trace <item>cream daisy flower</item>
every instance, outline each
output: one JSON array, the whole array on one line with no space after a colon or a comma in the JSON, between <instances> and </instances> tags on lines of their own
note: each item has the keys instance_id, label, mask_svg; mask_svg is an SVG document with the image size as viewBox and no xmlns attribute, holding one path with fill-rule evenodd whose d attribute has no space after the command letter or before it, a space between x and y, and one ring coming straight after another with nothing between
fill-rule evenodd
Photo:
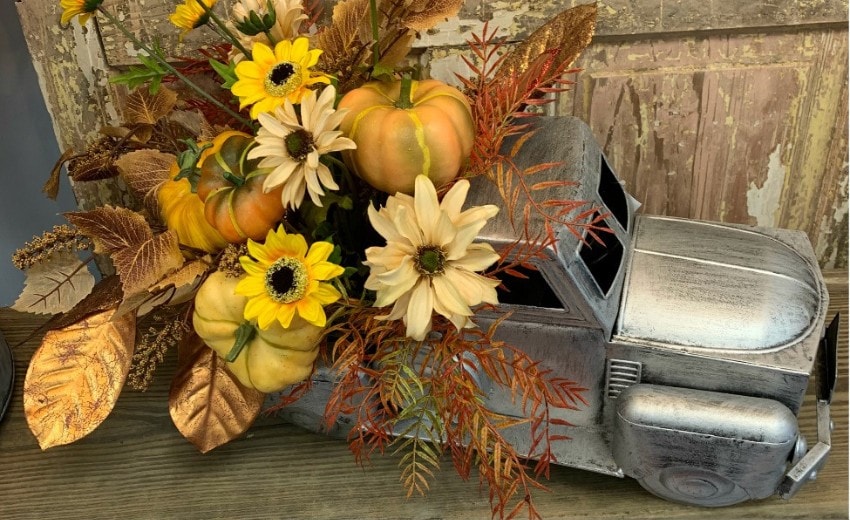
<instances>
[{"instance_id":1,"label":"cream daisy flower","mask_svg":"<svg viewBox=\"0 0 850 520\"><path fill-rule=\"evenodd\" d=\"M264 188L267 192L283 184L282 202L285 207L299 208L306 192L316 206L322 206L320 197L326 193L322 189L338 190L339 186L335 182L328 167L319 160L321 156L332 152L357 148L352 140L341 136L343 132L335 130L345 115L346 110L333 110L337 90L332 86L325 87L319 97L313 90L303 98L300 105L300 122L293 103L287 99L283 106L276 109L273 116L267 113L260 113L258 119L261 125L255 141L259 144L249 152L248 159L262 158L259 167L273 169L264 182Z\"/></svg>"},{"instance_id":2,"label":"cream daisy flower","mask_svg":"<svg viewBox=\"0 0 850 520\"><path fill-rule=\"evenodd\" d=\"M367 248L366 253L370 274L365 287L377 291L376 308L394 304L390 313L382 318L392 320L402 318L407 327L406 336L421 341L430 329L433 310L447 318L459 329L473 325L469 317L473 314L470 307L483 303L498 304L496 289L500 282L475 273L486 269L500 257L489 244L473 242L479 231L499 210L495 205L478 206L461 212L469 187L469 182L461 179L448 191L440 204L433 183L421 174L415 179L415 197L400 193L389 197L385 207L377 210L370 206L368 213L371 224L387 241L387 246Z\"/></svg>"},{"instance_id":3,"label":"cream daisy flower","mask_svg":"<svg viewBox=\"0 0 850 520\"><path fill-rule=\"evenodd\" d=\"M233 29L243 46L250 49L253 44L257 42L273 47L276 43L286 40L291 40L298 36L301 24L308 18L303 9L301 0L240 0L232 6L231 20L228 25ZM270 4L274 15L274 23L269 27L256 27L251 18L251 12L256 13L258 20L263 21L270 12L269 8ZM243 55L236 50L233 57L236 62L243 60ZM260 30L268 28L267 32Z\"/></svg>"}]
</instances>

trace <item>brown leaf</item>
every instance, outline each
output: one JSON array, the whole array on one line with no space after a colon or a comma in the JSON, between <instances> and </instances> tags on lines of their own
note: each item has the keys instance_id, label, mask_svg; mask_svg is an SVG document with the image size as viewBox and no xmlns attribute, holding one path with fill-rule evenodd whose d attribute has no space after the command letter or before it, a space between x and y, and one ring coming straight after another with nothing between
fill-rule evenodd
<instances>
[{"instance_id":1,"label":"brown leaf","mask_svg":"<svg viewBox=\"0 0 850 520\"><path fill-rule=\"evenodd\" d=\"M211 349L206 347L196 335L192 334L186 341L189 345L181 345L180 349L185 352L182 356L187 363L177 372L172 383L169 398L169 409L172 420L182 435L203 453L207 452L243 434L253 423L260 412L265 396L262 392L244 387L225 367L225 362Z\"/></svg>"},{"instance_id":2,"label":"brown leaf","mask_svg":"<svg viewBox=\"0 0 850 520\"><path fill-rule=\"evenodd\" d=\"M61 169L65 162L69 160L74 154L73 148L67 148L53 166L49 177L42 189L42 191L46 196L52 200L56 200L60 186L61 173Z\"/></svg>"},{"instance_id":3,"label":"brown leaf","mask_svg":"<svg viewBox=\"0 0 850 520\"><path fill-rule=\"evenodd\" d=\"M183 265L184 258L179 248L179 244L176 232L171 229L163 233L151 237L143 243L125 248L113 253L112 258L117 272L121 279L125 295L130 295L145 291L167 274Z\"/></svg>"},{"instance_id":4,"label":"brown leaf","mask_svg":"<svg viewBox=\"0 0 850 520\"><path fill-rule=\"evenodd\" d=\"M127 137L131 132L129 128L122 126L113 126L105 125L100 127L99 132L103 135L107 137L118 139L123 139Z\"/></svg>"},{"instance_id":5,"label":"brown leaf","mask_svg":"<svg viewBox=\"0 0 850 520\"><path fill-rule=\"evenodd\" d=\"M77 254L71 251L59 251L52 254L44 261L35 264L27 270L24 289L11 308L23 312L46 314L54 314L68 311L88 295L94 285L94 278L84 263L78 258Z\"/></svg>"},{"instance_id":6,"label":"brown leaf","mask_svg":"<svg viewBox=\"0 0 850 520\"><path fill-rule=\"evenodd\" d=\"M395 67L402 63L409 53L417 35L413 31L409 31L401 36L387 48L382 49L380 60L383 65L390 67Z\"/></svg>"},{"instance_id":7,"label":"brown leaf","mask_svg":"<svg viewBox=\"0 0 850 520\"><path fill-rule=\"evenodd\" d=\"M498 76L507 77L514 74L519 75L526 71L532 62L548 51L557 50L557 57L556 62L563 63L565 69L572 63L589 44L595 31L597 8L595 3L573 7L566 10L539 28L523 42L507 55L497 73Z\"/></svg>"},{"instance_id":8,"label":"brown leaf","mask_svg":"<svg viewBox=\"0 0 850 520\"><path fill-rule=\"evenodd\" d=\"M91 211L65 213L66 218L80 230L83 234L92 239L95 246L95 252L109 254L117 252L128 247L139 246L152 238L152 233L143 216L129 209L120 207L104 206Z\"/></svg>"},{"instance_id":9,"label":"brown leaf","mask_svg":"<svg viewBox=\"0 0 850 520\"><path fill-rule=\"evenodd\" d=\"M357 54L362 48L364 44L361 40L359 35L369 24L369 0L345 0L336 4L333 11L331 24L316 35L316 47L323 50L320 60L320 69L331 72L338 72L353 66Z\"/></svg>"},{"instance_id":10,"label":"brown leaf","mask_svg":"<svg viewBox=\"0 0 850 520\"><path fill-rule=\"evenodd\" d=\"M154 149L145 149L125 153L114 162L122 177L134 195L140 200L145 200L164 182L171 179L171 168L176 162L176 157L172 154L165 153Z\"/></svg>"},{"instance_id":11,"label":"brown leaf","mask_svg":"<svg viewBox=\"0 0 850 520\"><path fill-rule=\"evenodd\" d=\"M107 179L112 178L118 175L118 171L114 166L114 156L110 151L99 149L89 149L86 153L72 161L68 164L69 175L74 181L83 182Z\"/></svg>"},{"instance_id":12,"label":"brown leaf","mask_svg":"<svg viewBox=\"0 0 850 520\"><path fill-rule=\"evenodd\" d=\"M464 4L464 0L413 0L408 8L409 15L405 17L400 22L403 26L416 31L425 31L430 29L442 22L456 15Z\"/></svg>"},{"instance_id":13,"label":"brown leaf","mask_svg":"<svg viewBox=\"0 0 850 520\"><path fill-rule=\"evenodd\" d=\"M197 281L199 277L206 273L210 266L208 262L201 260L194 260L185 264L179 269L160 280L155 284L150 287L150 291L155 291L165 289L171 286L178 288L193 284Z\"/></svg>"},{"instance_id":14,"label":"brown leaf","mask_svg":"<svg viewBox=\"0 0 850 520\"><path fill-rule=\"evenodd\" d=\"M24 411L30 429L36 437L42 449L73 442L89 434L109 415L121 391L131 363L135 336L135 316L130 313L115 321L111 320L114 310L107 310L62 330L48 332L31 360L24 384Z\"/></svg>"},{"instance_id":15,"label":"brown leaf","mask_svg":"<svg viewBox=\"0 0 850 520\"><path fill-rule=\"evenodd\" d=\"M127 123L134 124L141 124L154 125L171 111L175 105L177 100L177 93L163 86L152 96L147 88L139 88L133 91L125 100L124 112Z\"/></svg>"},{"instance_id":16,"label":"brown leaf","mask_svg":"<svg viewBox=\"0 0 850 520\"><path fill-rule=\"evenodd\" d=\"M110 275L98 282L87 296L80 301L65 313L56 315L46 322L43 327L49 330L65 328L78 322L93 314L114 308L123 300L123 293L119 277L115 275Z\"/></svg>"},{"instance_id":17,"label":"brown leaf","mask_svg":"<svg viewBox=\"0 0 850 520\"><path fill-rule=\"evenodd\" d=\"M202 133L204 126L209 124L202 112L199 110L190 111L186 110L177 110L168 115L168 120L180 126L195 136L198 136Z\"/></svg>"}]
</instances>

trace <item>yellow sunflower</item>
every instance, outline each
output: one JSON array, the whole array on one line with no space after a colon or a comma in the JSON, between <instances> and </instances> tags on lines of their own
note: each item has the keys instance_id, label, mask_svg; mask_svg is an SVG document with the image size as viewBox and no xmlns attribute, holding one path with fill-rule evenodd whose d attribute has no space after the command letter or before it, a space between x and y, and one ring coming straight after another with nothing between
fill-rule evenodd
<instances>
[{"instance_id":1,"label":"yellow sunflower","mask_svg":"<svg viewBox=\"0 0 850 520\"><path fill-rule=\"evenodd\" d=\"M88 20L101 4L104 0L61 0L60 5L63 10L61 17L61 21L62 25L67 25L73 17L79 15L79 21L81 25L85 25Z\"/></svg>"},{"instance_id":2,"label":"yellow sunflower","mask_svg":"<svg viewBox=\"0 0 850 520\"><path fill-rule=\"evenodd\" d=\"M175 12L168 17L173 25L182 30L180 37L181 39L190 31L206 24L209 19L209 15L201 4L201 1L209 10L215 5L217 0L184 0L183 4L176 6Z\"/></svg>"},{"instance_id":3,"label":"yellow sunflower","mask_svg":"<svg viewBox=\"0 0 850 520\"><path fill-rule=\"evenodd\" d=\"M256 319L260 329L267 329L276 319L284 329L289 327L296 313L307 322L322 327L326 325L326 316L323 307L338 300L341 295L332 285L324 282L342 274L345 269L327 260L334 249L332 244L320 241L313 243L309 248L303 236L298 234L288 234L281 225L276 231L269 231L263 245L248 239L249 256L242 256L239 261L248 275L236 285L235 292L249 298L244 310L245 320Z\"/></svg>"},{"instance_id":4,"label":"yellow sunflower","mask_svg":"<svg viewBox=\"0 0 850 520\"><path fill-rule=\"evenodd\" d=\"M240 62L235 69L238 80L231 89L232 93L240 98L240 109L253 104L250 114L253 119L257 119L260 113L269 112L282 105L287 99L294 104L300 103L302 97L309 93L311 85L319 83L330 84L330 77L321 73L315 73L310 69L317 63L322 51L318 49L309 50L308 38L300 37L292 41L286 40L277 43L273 50L268 46L259 42L255 43L251 50L253 59Z\"/></svg>"}]
</instances>

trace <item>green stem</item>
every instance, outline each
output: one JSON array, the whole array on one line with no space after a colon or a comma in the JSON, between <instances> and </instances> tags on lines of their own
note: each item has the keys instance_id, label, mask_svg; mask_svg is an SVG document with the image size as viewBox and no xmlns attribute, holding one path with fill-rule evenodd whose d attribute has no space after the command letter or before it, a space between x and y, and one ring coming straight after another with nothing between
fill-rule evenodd
<instances>
[{"instance_id":1,"label":"green stem","mask_svg":"<svg viewBox=\"0 0 850 520\"><path fill-rule=\"evenodd\" d=\"M202 0L196 0L196 1L213 22L217 25L220 30L218 33L227 39L241 52L245 55L247 59L252 60L252 54L244 47L230 30L226 26L217 15L213 12L211 8L205 4Z\"/></svg>"},{"instance_id":2,"label":"green stem","mask_svg":"<svg viewBox=\"0 0 850 520\"><path fill-rule=\"evenodd\" d=\"M133 44L153 58L171 73L189 87L215 106L222 110L244 125L249 128L253 128L252 124L241 116L215 98L174 68L174 67L158 54L139 41L134 35L125 28L121 22L110 13L100 6L98 9L101 14L130 40Z\"/></svg>"},{"instance_id":3,"label":"green stem","mask_svg":"<svg viewBox=\"0 0 850 520\"><path fill-rule=\"evenodd\" d=\"M379 61L379 32L378 21L377 0L370 0L370 15L373 41L372 52L372 60L373 68L377 66Z\"/></svg>"},{"instance_id":4,"label":"green stem","mask_svg":"<svg viewBox=\"0 0 850 520\"><path fill-rule=\"evenodd\" d=\"M408 109L414 106L411 100L411 94L412 80L409 74L402 75L399 98L395 105L395 107L402 109Z\"/></svg>"},{"instance_id":5,"label":"green stem","mask_svg":"<svg viewBox=\"0 0 850 520\"><path fill-rule=\"evenodd\" d=\"M233 363L239 355L243 349L254 336L256 333L256 329L253 324L245 320L237 329L235 333L235 340L233 346L224 359L229 363Z\"/></svg>"},{"instance_id":6,"label":"green stem","mask_svg":"<svg viewBox=\"0 0 850 520\"><path fill-rule=\"evenodd\" d=\"M342 176L352 196L356 198L357 193L355 185L353 180L351 176L351 173L346 164L342 161L330 154L326 154L320 158L325 159L332 164L340 168L342 172Z\"/></svg>"},{"instance_id":7,"label":"green stem","mask_svg":"<svg viewBox=\"0 0 850 520\"><path fill-rule=\"evenodd\" d=\"M222 172L222 176L228 181L233 184L237 187L239 187L245 184L246 180L245 178L237 176L230 172L226 170Z\"/></svg>"}]
</instances>

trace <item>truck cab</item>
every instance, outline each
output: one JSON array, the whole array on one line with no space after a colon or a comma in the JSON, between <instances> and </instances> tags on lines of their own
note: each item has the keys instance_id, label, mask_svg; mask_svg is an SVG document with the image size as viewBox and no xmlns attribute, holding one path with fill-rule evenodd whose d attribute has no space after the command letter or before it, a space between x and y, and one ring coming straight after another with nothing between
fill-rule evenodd
<instances>
[{"instance_id":1,"label":"truck cab","mask_svg":"<svg viewBox=\"0 0 850 520\"><path fill-rule=\"evenodd\" d=\"M722 506L779 493L787 499L823 465L830 448L829 402L835 382L837 319L824 331L828 296L812 248L803 232L636 214L639 204L625 191L585 123L573 117L540 117L512 162L520 169L551 163L552 167L529 176L528 182L571 181L556 188L532 192L538 201L520 197L511 216L492 182L480 177L473 179L466 205L501 204L502 210L478 236L498 250L516 242L524 220L523 206L546 199L585 201L596 217L597 241L585 226L553 228L557 240L533 261L536 270L527 270L528 279L506 277L497 311L479 310L474 320L483 329L510 310L496 337L526 352L554 376L569 379L588 390L582 394L588 403L577 410L550 408L550 433L570 437L551 446L558 464L637 480L649 491L668 500L703 506ZM334 382L333 375L319 369L309 393L283 412L291 422L316 430ZM810 378L818 370L818 442L809 450L796 422ZM487 381L482 373L479 382L490 410L519 418L524 414L505 387ZM520 453L533 459L527 422L502 433ZM527 237L545 237L545 218L532 212ZM351 427L340 423L329 434L344 436Z\"/></svg>"}]
</instances>

